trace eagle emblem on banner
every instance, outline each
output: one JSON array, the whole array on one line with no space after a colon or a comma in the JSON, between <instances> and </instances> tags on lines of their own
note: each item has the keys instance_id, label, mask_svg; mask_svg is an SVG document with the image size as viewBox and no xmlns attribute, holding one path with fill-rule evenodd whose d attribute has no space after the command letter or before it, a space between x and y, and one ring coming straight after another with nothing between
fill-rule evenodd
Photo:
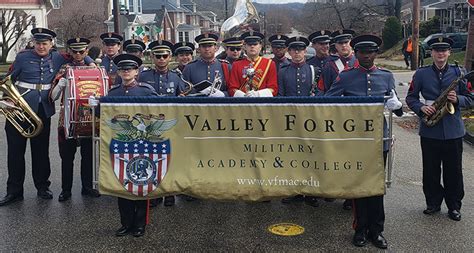
<instances>
[{"instance_id":1,"label":"eagle emblem on banner","mask_svg":"<svg viewBox=\"0 0 474 253\"><path fill-rule=\"evenodd\" d=\"M110 120L107 120L107 124L115 133L114 137L111 141L109 148L114 172L121 185L129 192L136 196L143 197L154 191L158 186L168 171L171 157L171 143L169 139L162 138L162 134L175 126L178 120L174 119L165 119L165 115L151 115L135 114L134 116L124 115L117 115Z\"/></svg>"}]
</instances>

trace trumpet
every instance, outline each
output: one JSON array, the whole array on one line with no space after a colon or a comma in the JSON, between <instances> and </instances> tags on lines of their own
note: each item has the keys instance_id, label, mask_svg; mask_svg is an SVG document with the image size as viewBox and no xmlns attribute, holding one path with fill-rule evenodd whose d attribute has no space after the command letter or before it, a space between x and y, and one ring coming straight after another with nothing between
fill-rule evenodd
<instances>
[{"instance_id":1,"label":"trumpet","mask_svg":"<svg viewBox=\"0 0 474 253\"><path fill-rule=\"evenodd\" d=\"M220 77L220 73L217 69L215 72L215 77L210 90L209 95L215 93L216 90L220 90L222 86L222 78Z\"/></svg>"},{"instance_id":2,"label":"trumpet","mask_svg":"<svg viewBox=\"0 0 474 253\"><path fill-rule=\"evenodd\" d=\"M4 79L0 81L0 90L3 94L3 96L0 100L13 105L6 108L0 108L0 112L5 115L6 119L18 130L20 134L26 138L31 138L37 136L41 132L43 128L43 124L41 120L31 108L11 82L10 75Z\"/></svg>"}]
</instances>

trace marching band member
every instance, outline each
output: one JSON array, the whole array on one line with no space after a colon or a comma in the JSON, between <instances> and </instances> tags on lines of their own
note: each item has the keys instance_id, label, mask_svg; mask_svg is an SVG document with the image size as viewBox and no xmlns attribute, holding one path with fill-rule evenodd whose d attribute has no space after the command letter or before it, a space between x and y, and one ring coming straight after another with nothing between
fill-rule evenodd
<instances>
[{"instance_id":1,"label":"marching band member","mask_svg":"<svg viewBox=\"0 0 474 253\"><path fill-rule=\"evenodd\" d=\"M244 40L244 45L247 56L248 57L235 61L233 65L229 82L229 95L236 97L271 97L276 96L278 92L277 75L277 71L275 63L272 60L265 58L259 56L262 46L262 40L264 39L264 35L258 32L250 31L241 35L241 39Z\"/></svg>"},{"instance_id":2,"label":"marching band member","mask_svg":"<svg viewBox=\"0 0 474 253\"><path fill-rule=\"evenodd\" d=\"M157 94L152 86L148 84L139 82L136 79L139 73L139 68L142 64L142 60L136 56L128 54L122 54L115 57L113 61L116 65L118 70L118 74L121 78L122 83L116 85L110 89L107 96L157 96ZM121 226L115 233L116 236L123 236L131 234L135 237L144 236L146 223L148 200L131 200L118 197L118 204L121 220ZM97 105L97 101L92 98L91 104Z\"/></svg>"},{"instance_id":3,"label":"marching band member","mask_svg":"<svg viewBox=\"0 0 474 253\"><path fill-rule=\"evenodd\" d=\"M173 53L176 57L176 61L178 62L178 67L177 65L176 69L183 73L185 66L193 60L193 53L195 48L193 43L187 42L179 42L175 44L172 46Z\"/></svg>"},{"instance_id":4,"label":"marching band member","mask_svg":"<svg viewBox=\"0 0 474 253\"><path fill-rule=\"evenodd\" d=\"M281 67L290 64L290 60L286 57L286 53L288 52L288 48L286 43L289 38L287 36L283 35L272 35L274 36L270 36L268 40L271 44L272 54L273 52L274 56L272 59L275 63L277 71L277 75L278 74Z\"/></svg>"},{"instance_id":5,"label":"marching band member","mask_svg":"<svg viewBox=\"0 0 474 253\"><path fill-rule=\"evenodd\" d=\"M61 107L58 125L58 137L59 151L61 159L62 185L62 190L58 198L58 201L62 202L70 199L73 180L73 170L75 154L78 146L80 146L81 158L81 175L82 187L81 194L93 197L99 197L100 195L98 191L92 188L92 175L93 171L92 160L92 137L74 139L67 139L64 123L64 108L63 101L61 101ZM67 64L70 66L87 66L84 60L88 53L89 40L84 38L75 38L67 41L69 52L73 59L72 62ZM50 97L53 102L64 96L64 91L67 84L64 73L59 80L51 90Z\"/></svg>"},{"instance_id":6,"label":"marching band member","mask_svg":"<svg viewBox=\"0 0 474 253\"><path fill-rule=\"evenodd\" d=\"M146 48L146 44L141 41L133 38L129 40L127 40L123 43L123 47L124 51L128 54L134 55L140 58L141 59L143 59L143 52ZM139 68L139 73L140 73L148 68L144 66L146 65L141 65Z\"/></svg>"},{"instance_id":7,"label":"marching band member","mask_svg":"<svg viewBox=\"0 0 474 253\"><path fill-rule=\"evenodd\" d=\"M109 32L99 35L103 42L103 51L104 55L101 59L101 66L103 66L109 76L111 85L118 83L120 83L120 80L116 80L117 78L117 67L114 63L113 59L120 53L121 44L124 38L118 34Z\"/></svg>"},{"instance_id":8,"label":"marching band member","mask_svg":"<svg viewBox=\"0 0 474 253\"><path fill-rule=\"evenodd\" d=\"M317 71L316 67L310 65L305 61L306 48L309 44L309 40L306 38L297 36L288 39L285 43L291 58L291 63L281 66L278 76L278 96L314 96L316 90L317 80ZM311 196L295 195L295 196L282 199L281 203L290 203L304 200L306 204L317 208L319 204L317 197Z\"/></svg>"},{"instance_id":9,"label":"marching band member","mask_svg":"<svg viewBox=\"0 0 474 253\"><path fill-rule=\"evenodd\" d=\"M396 97L394 89L394 79L393 75L390 71L376 67L374 63L379 47L383 41L380 38L372 35L364 35L354 38L351 43L355 50L356 56L361 65L354 67L342 71L325 96L383 96L392 91L393 98L386 104L389 109L394 111L396 115L401 116L403 113L401 109L402 104ZM376 247L384 249L388 246L387 242L383 235L385 217L383 201L383 195L378 196L355 199L353 204L355 210L354 215L355 215L353 224L355 231L352 243L356 246L361 247L367 245L367 236ZM389 147L389 142L384 140L383 155L385 163ZM384 123L384 137L388 137L388 132L385 120Z\"/></svg>"},{"instance_id":10,"label":"marching band member","mask_svg":"<svg viewBox=\"0 0 474 253\"><path fill-rule=\"evenodd\" d=\"M229 63L223 60L216 59L215 54L217 50L217 41L219 37L215 34L204 33L196 37L195 40L199 45L198 49L201 57L189 63L184 69L183 74L183 78L194 85L206 81L213 83L216 78L217 72L222 81L222 84L219 90L208 87L205 89L198 91L199 93L213 97L224 97L225 95L224 91L227 91L227 82L229 75Z\"/></svg>"},{"instance_id":11,"label":"marching band member","mask_svg":"<svg viewBox=\"0 0 474 253\"><path fill-rule=\"evenodd\" d=\"M153 87L158 94L158 96L178 96L186 90L186 85L177 72L178 70L170 70L168 66L171 59L171 49L174 45L170 42L166 41L154 41L149 44L148 48L151 52L153 59L154 69L148 69L140 73L138 81L141 82L146 83ZM164 199L164 206L173 206L175 203L175 196L166 196ZM151 206L155 206L163 200L160 197L159 199L151 200Z\"/></svg>"},{"instance_id":12,"label":"marching band member","mask_svg":"<svg viewBox=\"0 0 474 253\"><path fill-rule=\"evenodd\" d=\"M334 31L331 35L335 43L335 47L337 51L337 56L331 56L331 58L324 66L322 70L321 77L318 84L319 93L322 95L324 92L328 91L340 72L345 69L357 66L357 60L353 53L352 47L350 45L351 40L355 32L351 30L345 30L339 31Z\"/></svg>"},{"instance_id":13,"label":"marching band member","mask_svg":"<svg viewBox=\"0 0 474 253\"><path fill-rule=\"evenodd\" d=\"M419 134L421 141L423 172L423 191L425 196L427 208L423 211L424 214L431 215L440 211L443 198L449 210L448 215L452 220L461 221L461 207L464 194L462 167L463 139L465 132L465 128L460 111L461 107L468 108L472 103L474 96L471 83L461 80L457 86L447 94L446 101L453 104L455 110L453 114L448 113L432 126L427 126L425 122L420 120ZM455 65L447 64L451 52L452 40L444 37L430 39L427 44L432 48L433 65L420 68L415 72L406 99L407 104L420 118L431 116L441 109L433 106L433 102L448 88L453 81L462 75L465 70ZM420 102L420 92L425 101ZM444 182L441 186L441 174Z\"/></svg>"},{"instance_id":14,"label":"marching band member","mask_svg":"<svg viewBox=\"0 0 474 253\"><path fill-rule=\"evenodd\" d=\"M222 59L226 60L230 65L236 60L242 57L243 56L242 49L243 44L241 39L236 37L232 37L222 41L225 48L225 51Z\"/></svg>"},{"instance_id":15,"label":"marching band member","mask_svg":"<svg viewBox=\"0 0 474 253\"><path fill-rule=\"evenodd\" d=\"M308 59L307 63L311 65L315 66L321 69L324 67L327 62L331 59L329 51L330 46L329 45L331 41L330 36L331 32L327 30L323 30L312 33L309 37L310 42L311 40L312 46L315 49L316 55Z\"/></svg>"},{"instance_id":16,"label":"marching band member","mask_svg":"<svg viewBox=\"0 0 474 253\"><path fill-rule=\"evenodd\" d=\"M43 123L43 129L39 135L30 139L31 152L32 156L32 164L33 178L38 197L45 199L52 199L53 195L49 188L50 184L49 177L51 173L49 155L49 143L51 118L55 111L54 105L49 99L49 91L53 80L62 65L70 61L70 57L62 54L52 49L53 45L53 39L57 36L53 31L43 28L35 28L31 30L34 38L34 49L25 50L18 53L9 73L19 92L35 113L39 116ZM24 156L28 139L22 136L11 123L6 122L5 128L8 146L7 156L8 164L7 194L4 198L0 200L0 206L7 205L16 201L23 200L23 185L25 177L25 160ZM89 57L85 58L87 64L93 63L93 60Z\"/></svg>"}]
</instances>

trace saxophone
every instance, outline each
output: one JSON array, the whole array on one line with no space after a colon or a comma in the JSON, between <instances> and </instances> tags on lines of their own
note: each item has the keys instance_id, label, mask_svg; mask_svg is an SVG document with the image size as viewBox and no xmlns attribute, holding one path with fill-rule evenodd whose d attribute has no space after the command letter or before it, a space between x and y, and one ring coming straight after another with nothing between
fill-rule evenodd
<instances>
[{"instance_id":1,"label":"saxophone","mask_svg":"<svg viewBox=\"0 0 474 253\"><path fill-rule=\"evenodd\" d=\"M421 119L429 128L435 125L447 114L455 114L455 108L453 104L449 102L447 97L449 92L456 89L460 81L464 79L470 79L474 73L472 71L465 76L462 74L456 79L452 81L450 85L442 92L440 96L438 96L432 105L436 110L436 112L430 116L426 115Z\"/></svg>"},{"instance_id":2,"label":"saxophone","mask_svg":"<svg viewBox=\"0 0 474 253\"><path fill-rule=\"evenodd\" d=\"M4 79L0 81L0 89L3 93L3 97L0 100L7 102L13 105L9 108L0 108L0 113L4 114L7 120L18 130L20 134L26 138L31 138L37 136L41 132L43 128L43 124L41 120L31 108L22 96L11 82L10 75Z\"/></svg>"}]
</instances>

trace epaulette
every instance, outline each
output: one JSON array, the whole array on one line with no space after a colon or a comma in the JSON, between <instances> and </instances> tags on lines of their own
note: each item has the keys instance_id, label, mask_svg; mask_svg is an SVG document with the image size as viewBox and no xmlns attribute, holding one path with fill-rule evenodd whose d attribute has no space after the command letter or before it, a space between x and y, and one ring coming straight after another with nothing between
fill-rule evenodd
<instances>
[{"instance_id":1,"label":"epaulette","mask_svg":"<svg viewBox=\"0 0 474 253\"><path fill-rule=\"evenodd\" d=\"M23 49L16 54L20 54L33 51L33 49Z\"/></svg>"},{"instance_id":2,"label":"epaulette","mask_svg":"<svg viewBox=\"0 0 474 253\"><path fill-rule=\"evenodd\" d=\"M109 90L110 91L114 89L118 88L122 85L120 84L116 84L112 86Z\"/></svg>"},{"instance_id":3,"label":"epaulette","mask_svg":"<svg viewBox=\"0 0 474 253\"><path fill-rule=\"evenodd\" d=\"M219 62L223 63L230 64L230 62L228 60L224 59L218 59Z\"/></svg>"},{"instance_id":4,"label":"epaulette","mask_svg":"<svg viewBox=\"0 0 474 253\"><path fill-rule=\"evenodd\" d=\"M339 56L333 55L328 56L331 58L328 60L332 61L335 61L339 59Z\"/></svg>"},{"instance_id":5,"label":"epaulette","mask_svg":"<svg viewBox=\"0 0 474 253\"><path fill-rule=\"evenodd\" d=\"M391 71L385 68L381 67L378 67L376 68L382 71L391 73Z\"/></svg>"},{"instance_id":6,"label":"epaulette","mask_svg":"<svg viewBox=\"0 0 474 253\"><path fill-rule=\"evenodd\" d=\"M152 68L145 67L141 70L142 74L143 72L147 72L152 70Z\"/></svg>"},{"instance_id":7,"label":"epaulette","mask_svg":"<svg viewBox=\"0 0 474 253\"><path fill-rule=\"evenodd\" d=\"M341 73L344 72L348 72L355 69L355 67L351 67L347 68L341 71Z\"/></svg>"},{"instance_id":8,"label":"epaulette","mask_svg":"<svg viewBox=\"0 0 474 253\"><path fill-rule=\"evenodd\" d=\"M287 64L282 64L280 65L280 69L286 68L290 66L292 64L289 63L285 63Z\"/></svg>"},{"instance_id":9,"label":"epaulette","mask_svg":"<svg viewBox=\"0 0 474 253\"><path fill-rule=\"evenodd\" d=\"M169 70L169 72L176 73L177 74L181 74L181 70L180 72L179 68L177 68Z\"/></svg>"},{"instance_id":10,"label":"epaulette","mask_svg":"<svg viewBox=\"0 0 474 253\"><path fill-rule=\"evenodd\" d=\"M148 89L154 90L156 89L152 88L154 87L146 83L139 82L138 85L138 86L143 87L150 88Z\"/></svg>"},{"instance_id":11,"label":"epaulette","mask_svg":"<svg viewBox=\"0 0 474 253\"><path fill-rule=\"evenodd\" d=\"M196 59L188 63L188 65L191 64L198 62L199 59Z\"/></svg>"}]
</instances>

